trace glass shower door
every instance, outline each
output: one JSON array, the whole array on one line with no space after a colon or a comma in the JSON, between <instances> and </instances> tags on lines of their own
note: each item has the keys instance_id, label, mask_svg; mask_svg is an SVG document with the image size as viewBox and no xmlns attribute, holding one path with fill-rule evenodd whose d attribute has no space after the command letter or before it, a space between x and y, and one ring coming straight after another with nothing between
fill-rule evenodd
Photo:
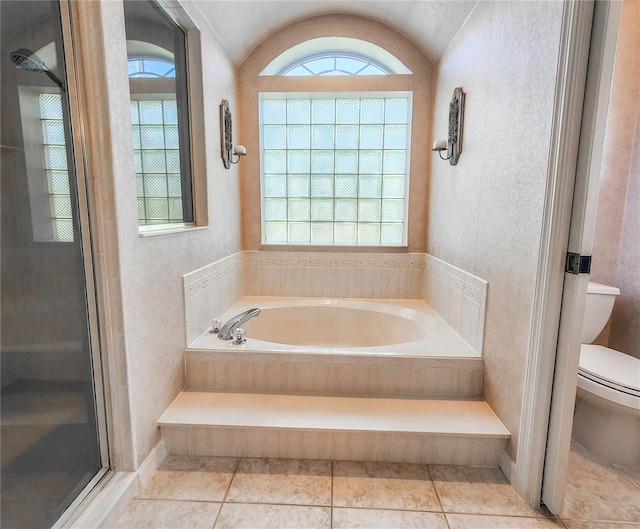
<instances>
[{"instance_id":1,"label":"glass shower door","mask_svg":"<svg viewBox=\"0 0 640 529\"><path fill-rule=\"evenodd\" d=\"M96 404L96 340L92 338L91 314L95 313L89 245L85 229L86 206L79 206L79 185L74 152L64 40L69 38L60 4L56 1L2 1L1 10L1 226L1 328L0 343L1 389L1 524L3 528L50 528L85 489L107 466L105 442L101 443L100 406Z\"/></svg>"}]
</instances>

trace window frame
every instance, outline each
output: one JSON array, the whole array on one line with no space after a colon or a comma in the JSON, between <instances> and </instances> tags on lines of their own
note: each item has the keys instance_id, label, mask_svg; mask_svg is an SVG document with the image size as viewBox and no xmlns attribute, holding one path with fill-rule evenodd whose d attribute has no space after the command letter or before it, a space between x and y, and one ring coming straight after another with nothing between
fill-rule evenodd
<instances>
[{"instance_id":1,"label":"window frame","mask_svg":"<svg viewBox=\"0 0 640 529\"><path fill-rule=\"evenodd\" d=\"M181 29L185 36L184 43L186 87L185 99L188 103L187 121L188 125L186 129L178 132L189 142L190 154L188 162L191 169L190 181L191 189L190 197L183 197L183 203L191 208L193 220L189 222L142 225L138 224L139 237L153 236L207 228L209 224L208 213L205 130L203 109L204 105L202 66L201 34L198 27L182 6L165 0L153 0L154 4L174 23ZM127 79L136 80L141 78L134 77ZM133 100L130 94L129 101Z\"/></svg>"},{"instance_id":2,"label":"window frame","mask_svg":"<svg viewBox=\"0 0 640 529\"><path fill-rule=\"evenodd\" d=\"M275 92L258 92L259 163L260 171L260 217L261 249L308 250L351 251L361 250L366 251L376 251L382 249L399 252L407 251L408 247L411 163L411 157L413 110L413 90L392 90L382 91L350 90L346 91L290 92L285 91ZM406 98L408 102L405 159L404 210L402 224L403 229L402 242L397 244L360 244L280 242L267 242L265 231L265 192L264 145L263 100L284 99L288 100L299 99L308 100L321 99L345 99L348 98L359 99ZM335 225L335 218L331 222ZM361 221L356 220L356 225ZM336 198L334 193L332 200ZM359 146L356 150L361 151Z\"/></svg>"}]
</instances>

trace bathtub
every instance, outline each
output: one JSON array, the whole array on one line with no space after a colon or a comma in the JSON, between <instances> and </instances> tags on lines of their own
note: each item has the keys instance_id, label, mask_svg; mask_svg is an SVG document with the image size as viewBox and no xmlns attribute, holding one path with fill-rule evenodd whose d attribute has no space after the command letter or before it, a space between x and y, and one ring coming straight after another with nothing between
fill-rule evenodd
<instances>
[{"instance_id":1,"label":"bathtub","mask_svg":"<svg viewBox=\"0 0 640 529\"><path fill-rule=\"evenodd\" d=\"M244 297L224 314L218 317L225 322L237 314L253 307L261 308L260 315L249 320L242 325L247 334L247 341L241 345L234 345L205 330L191 345L188 349L215 350L233 348L239 351L345 354L369 354L413 357L418 356L441 357L477 357L481 356L443 321L423 300L375 300L259 297Z\"/></svg>"}]
</instances>

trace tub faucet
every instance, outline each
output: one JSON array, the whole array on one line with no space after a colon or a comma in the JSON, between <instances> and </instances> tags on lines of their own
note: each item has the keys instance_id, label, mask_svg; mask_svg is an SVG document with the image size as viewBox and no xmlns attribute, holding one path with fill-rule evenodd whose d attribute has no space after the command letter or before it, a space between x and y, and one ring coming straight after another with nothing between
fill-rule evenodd
<instances>
[{"instance_id":1,"label":"tub faucet","mask_svg":"<svg viewBox=\"0 0 640 529\"><path fill-rule=\"evenodd\" d=\"M259 315L260 313L260 308L253 308L245 311L235 316L225 323L220 330L218 334L218 338L225 340L230 340L233 338L233 334L236 328L240 327L243 323L250 319Z\"/></svg>"}]
</instances>

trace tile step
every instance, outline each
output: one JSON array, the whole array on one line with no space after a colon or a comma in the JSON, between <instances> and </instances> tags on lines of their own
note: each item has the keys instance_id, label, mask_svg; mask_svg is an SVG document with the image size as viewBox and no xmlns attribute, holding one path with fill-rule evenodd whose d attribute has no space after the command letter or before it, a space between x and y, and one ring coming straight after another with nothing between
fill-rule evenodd
<instances>
[{"instance_id":1,"label":"tile step","mask_svg":"<svg viewBox=\"0 0 640 529\"><path fill-rule=\"evenodd\" d=\"M496 466L510 433L483 400L416 399L240 393L185 392L179 395L158 421L169 453L175 455L224 455L228 456L360 460Z\"/></svg>"}]
</instances>

